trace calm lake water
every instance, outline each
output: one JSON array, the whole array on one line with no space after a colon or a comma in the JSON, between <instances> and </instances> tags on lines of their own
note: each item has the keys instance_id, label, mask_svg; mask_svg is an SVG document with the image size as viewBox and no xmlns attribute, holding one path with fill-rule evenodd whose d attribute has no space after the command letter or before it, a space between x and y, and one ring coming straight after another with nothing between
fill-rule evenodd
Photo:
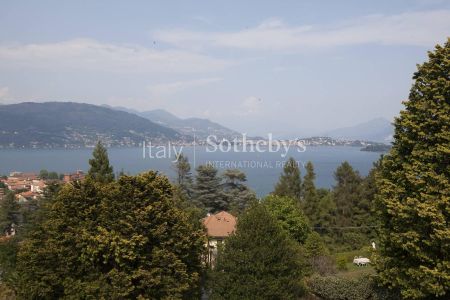
<instances>
[{"instance_id":1,"label":"calm lake water","mask_svg":"<svg viewBox=\"0 0 450 300\"><path fill-rule=\"evenodd\" d=\"M330 188L334 183L333 173L343 161L347 161L363 175L367 175L373 163L380 157L379 153L360 151L359 147L348 147L344 146L334 147L321 146L307 148L305 152L290 151L284 159L279 152L250 153L234 152L207 152L205 148L197 146L194 152L194 147L183 147L183 153L188 156L192 166L202 164L209 162L214 164L222 171L231 167L237 167L247 173L248 185L256 191L260 197L272 191L282 170L282 165L289 155L299 162L304 176L304 169L302 165L308 161L312 161L317 176L316 185L320 187ZM59 150L0 150L0 174L8 174L12 171L37 172L42 169L64 173L80 170L88 171L88 161L92 153L92 149L70 150L57 149ZM150 158L148 148L143 158L143 148L112 148L108 150L110 161L116 172L123 170L129 173L134 174L151 169L160 171L171 178L175 175L172 162L174 155L173 150L170 158ZM153 150L152 157L156 154Z\"/></svg>"}]
</instances>

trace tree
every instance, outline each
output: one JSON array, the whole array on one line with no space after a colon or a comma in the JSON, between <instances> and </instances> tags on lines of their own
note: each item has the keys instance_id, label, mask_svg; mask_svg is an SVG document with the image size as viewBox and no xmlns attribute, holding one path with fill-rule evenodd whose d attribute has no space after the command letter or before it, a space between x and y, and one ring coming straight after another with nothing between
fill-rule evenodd
<instances>
[{"instance_id":1,"label":"tree","mask_svg":"<svg viewBox=\"0 0 450 300\"><path fill-rule=\"evenodd\" d=\"M223 193L221 186L221 181L217 174L218 170L211 165L200 165L197 169L196 180L194 190L194 202L199 206L205 208L207 212L211 213L215 213L222 210L228 210L229 206L226 198Z\"/></svg>"},{"instance_id":2,"label":"tree","mask_svg":"<svg viewBox=\"0 0 450 300\"><path fill-rule=\"evenodd\" d=\"M308 235L310 230L308 225L308 221L301 210L297 201L292 198L287 197L283 197L271 195L267 197L263 200L263 203L266 207L269 213L279 222L281 227L287 232L290 237L299 243L303 243L306 239Z\"/></svg>"},{"instance_id":3,"label":"tree","mask_svg":"<svg viewBox=\"0 0 450 300\"><path fill-rule=\"evenodd\" d=\"M176 162L175 163L175 169L177 174L176 183L180 190L180 191L184 193L187 198L190 198L192 195L192 188L193 182L192 178L191 167L188 158L181 153L178 157Z\"/></svg>"},{"instance_id":4,"label":"tree","mask_svg":"<svg viewBox=\"0 0 450 300\"><path fill-rule=\"evenodd\" d=\"M302 295L304 290L301 281L303 273L302 257L298 247L281 228L278 223L271 215L265 206L261 204L255 204L239 217L236 232L226 240L225 245L219 252L215 267L212 271L210 280L211 288L211 299L297 299Z\"/></svg>"},{"instance_id":5,"label":"tree","mask_svg":"<svg viewBox=\"0 0 450 300\"><path fill-rule=\"evenodd\" d=\"M317 210L313 215L313 219L311 219L310 224L312 224L314 230L322 235L324 239L327 243L331 244L335 242L335 231L333 228L337 222L335 221L336 215L336 206L334 201L332 192L327 189L318 189L317 192L319 199Z\"/></svg>"},{"instance_id":6,"label":"tree","mask_svg":"<svg viewBox=\"0 0 450 300\"><path fill-rule=\"evenodd\" d=\"M48 179L52 180L56 180L60 178L59 177L58 173L57 173L53 171L51 172L49 172L48 175Z\"/></svg>"},{"instance_id":7,"label":"tree","mask_svg":"<svg viewBox=\"0 0 450 300\"><path fill-rule=\"evenodd\" d=\"M311 226L316 226L319 221L319 212L320 198L318 194L314 183L316 176L314 170L313 164L309 161L305 167L306 171L306 175L304 177L302 187L302 205L303 211L307 217L310 222Z\"/></svg>"},{"instance_id":8,"label":"tree","mask_svg":"<svg viewBox=\"0 0 450 300\"><path fill-rule=\"evenodd\" d=\"M305 251L306 256L309 258L323 256L329 255L329 251L320 235L316 232L311 232L313 233L309 234L306 240L304 245Z\"/></svg>"},{"instance_id":9,"label":"tree","mask_svg":"<svg viewBox=\"0 0 450 300\"><path fill-rule=\"evenodd\" d=\"M40 169L39 178L44 180L47 179L48 179L49 174L48 170L44 169L42 169L41 171Z\"/></svg>"},{"instance_id":10,"label":"tree","mask_svg":"<svg viewBox=\"0 0 450 300\"><path fill-rule=\"evenodd\" d=\"M54 172L55 171L49 172L48 170L44 169L42 170L41 170L39 174L39 178L45 180L50 179L54 180L59 179L59 177L58 173Z\"/></svg>"},{"instance_id":11,"label":"tree","mask_svg":"<svg viewBox=\"0 0 450 300\"><path fill-rule=\"evenodd\" d=\"M245 183L247 179L245 173L237 169L227 169L222 175L224 182L222 186L226 197L229 204L229 209L237 214L243 212L252 202L256 201L256 197L255 193L246 186Z\"/></svg>"},{"instance_id":12,"label":"tree","mask_svg":"<svg viewBox=\"0 0 450 300\"><path fill-rule=\"evenodd\" d=\"M20 219L20 208L18 203L15 199L15 195L11 192L7 192L3 200L0 205L0 227L1 231L0 234L2 235L6 233L10 233L13 227L15 228L19 225Z\"/></svg>"},{"instance_id":13,"label":"tree","mask_svg":"<svg viewBox=\"0 0 450 300\"><path fill-rule=\"evenodd\" d=\"M363 180L358 171L354 170L350 164L345 161L339 166L335 172L335 179L337 183L333 190L332 195L336 206L335 215L335 227L345 227L343 228L337 228L333 234L337 243L345 248L358 249L364 244L369 243L368 239L363 233L360 228L344 228L347 227L355 227L366 226L367 224L363 223L370 214L370 209L365 210L361 208L365 205L362 200L362 184Z\"/></svg>"},{"instance_id":14,"label":"tree","mask_svg":"<svg viewBox=\"0 0 450 300\"><path fill-rule=\"evenodd\" d=\"M333 195L336 205L337 217L336 221L338 226L349 226L353 225L355 206L359 204L360 196L362 179L358 172L354 170L350 164L345 161L336 169L334 177L337 183L333 190Z\"/></svg>"},{"instance_id":15,"label":"tree","mask_svg":"<svg viewBox=\"0 0 450 300\"><path fill-rule=\"evenodd\" d=\"M290 157L283 167L283 172L280 176L279 180L275 187L273 194L279 196L285 196L290 197L296 200L300 203L302 191L301 190L302 182L301 184L300 170L298 165L294 158Z\"/></svg>"},{"instance_id":16,"label":"tree","mask_svg":"<svg viewBox=\"0 0 450 300\"><path fill-rule=\"evenodd\" d=\"M84 181L65 185L48 205L45 216L39 220L21 246L18 254L17 269L17 278L14 282L19 297L37 299L55 299L59 298L82 299L137 299L141 298L164 299L175 299L192 298L198 295L204 239L202 231L194 228L189 222L185 213L174 205L172 195L172 187L167 178L152 171L135 176L121 176L118 181L107 183L98 182L89 177Z\"/></svg>"},{"instance_id":17,"label":"tree","mask_svg":"<svg viewBox=\"0 0 450 300\"><path fill-rule=\"evenodd\" d=\"M389 154L383 158L377 179L378 193L376 199L380 225L379 237L381 242L380 255L377 266L378 274L385 285L400 290L403 297L407 299L449 299L450 292L450 151L450 38L444 46L437 45L434 51L429 53L428 61L419 66L413 77L414 81L408 100L404 102L405 108L395 120L395 130L393 146Z\"/></svg>"},{"instance_id":18,"label":"tree","mask_svg":"<svg viewBox=\"0 0 450 300\"><path fill-rule=\"evenodd\" d=\"M380 169L380 164L382 157L379 160L373 163L373 167L365 178L363 178L361 189L361 199L357 208L358 210L356 213L357 223L367 227L365 228L361 228L361 232L371 240L376 239L376 232L375 228L377 225L376 211L375 204L375 198L378 192L378 188L376 182L376 176Z\"/></svg>"},{"instance_id":19,"label":"tree","mask_svg":"<svg viewBox=\"0 0 450 300\"><path fill-rule=\"evenodd\" d=\"M305 255L309 263L311 269L311 273L317 273L321 275L327 275L331 274L335 272L335 264L334 260L330 255L329 251L323 239L318 233L313 231L308 236L304 244Z\"/></svg>"},{"instance_id":20,"label":"tree","mask_svg":"<svg viewBox=\"0 0 450 300\"><path fill-rule=\"evenodd\" d=\"M106 183L112 182L114 179L113 167L110 165L108 155L106 148L102 145L100 141L99 141L96 146L93 152L93 158L89 160L90 168L88 172L88 175L95 180L99 182Z\"/></svg>"}]
</instances>

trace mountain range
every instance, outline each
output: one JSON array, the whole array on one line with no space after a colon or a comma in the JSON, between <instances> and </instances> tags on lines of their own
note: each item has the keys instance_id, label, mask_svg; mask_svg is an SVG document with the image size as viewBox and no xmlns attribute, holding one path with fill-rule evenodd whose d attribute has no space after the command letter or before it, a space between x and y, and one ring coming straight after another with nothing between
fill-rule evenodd
<instances>
[{"instance_id":1,"label":"mountain range","mask_svg":"<svg viewBox=\"0 0 450 300\"><path fill-rule=\"evenodd\" d=\"M182 119L167 111L162 109L159 109L147 111L139 111L122 107L110 107L110 108L129 112L148 119L158 124L175 130L185 135L195 136L197 138L204 140L210 135L215 135L219 141L223 138L231 140L234 138L240 138L241 134L233 130L211 121L207 119L199 118L188 118Z\"/></svg>"},{"instance_id":2,"label":"mountain range","mask_svg":"<svg viewBox=\"0 0 450 300\"><path fill-rule=\"evenodd\" d=\"M0 148L71 148L92 147L98 140L102 140L107 146L129 147L137 146L145 140L157 143L164 143L168 141L180 143L191 143L195 138L198 142L204 140L210 135L216 135L219 140L225 138L230 140L242 137L239 133L207 119L197 118L180 118L167 111L161 109L146 111L139 111L122 107L99 106L88 104L69 102L47 102L41 103L25 102L16 104L0 105ZM321 135L337 139L389 142L393 133L393 126L385 119L379 118L355 126L331 130Z\"/></svg>"},{"instance_id":3,"label":"mountain range","mask_svg":"<svg viewBox=\"0 0 450 300\"><path fill-rule=\"evenodd\" d=\"M52 102L38 103L27 102L23 103L0 106L0 148L47 148L64 147L69 148L88 147L92 146L100 139L109 146L136 146L144 140L161 141L192 141L191 137L182 134L170 128L162 126L142 117L127 112L115 110L95 105L69 102Z\"/></svg>"}]
</instances>

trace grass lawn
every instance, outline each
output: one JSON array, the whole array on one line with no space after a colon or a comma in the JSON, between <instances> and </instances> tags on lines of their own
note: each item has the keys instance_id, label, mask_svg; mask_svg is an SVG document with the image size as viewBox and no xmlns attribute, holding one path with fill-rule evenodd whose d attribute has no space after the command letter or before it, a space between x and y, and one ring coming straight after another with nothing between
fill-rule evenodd
<instances>
[{"instance_id":1,"label":"grass lawn","mask_svg":"<svg viewBox=\"0 0 450 300\"><path fill-rule=\"evenodd\" d=\"M372 258L371 248L369 248L358 250L336 253L335 258L345 259L346 263L346 270L339 270L337 275L342 277L353 278L359 277L366 274L371 274L375 272L373 265L369 265L364 267L358 267L357 265L353 264L353 260L355 256L359 256L366 257L370 259Z\"/></svg>"},{"instance_id":2,"label":"grass lawn","mask_svg":"<svg viewBox=\"0 0 450 300\"><path fill-rule=\"evenodd\" d=\"M373 266L359 267L355 265L352 263L347 263L347 270L343 270L339 271L337 275L340 276L348 278L354 278L359 277L366 274L371 274L375 273L375 270Z\"/></svg>"}]
</instances>

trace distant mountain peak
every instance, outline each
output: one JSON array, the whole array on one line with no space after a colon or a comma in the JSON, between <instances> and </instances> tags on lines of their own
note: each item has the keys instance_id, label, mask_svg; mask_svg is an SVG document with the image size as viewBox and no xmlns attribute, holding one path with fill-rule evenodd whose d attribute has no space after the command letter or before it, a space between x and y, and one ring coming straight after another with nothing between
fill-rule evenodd
<instances>
[{"instance_id":1,"label":"distant mountain peak","mask_svg":"<svg viewBox=\"0 0 450 300\"><path fill-rule=\"evenodd\" d=\"M196 138L205 139L210 135L216 135L219 139L224 138L232 139L241 135L239 133L215 122L208 119L195 117L185 118L180 118L164 109L156 109L142 112L136 112L136 114L158 124L166 126L175 130L182 134L188 135L192 136L195 132ZM121 110L121 108L116 107L115 109Z\"/></svg>"},{"instance_id":2,"label":"distant mountain peak","mask_svg":"<svg viewBox=\"0 0 450 300\"><path fill-rule=\"evenodd\" d=\"M323 133L323 135L329 136L333 138L341 139L360 140L368 140L380 142L388 142L392 140L393 132L394 131L392 123L386 119L382 117L378 117L368 121L351 126L330 130Z\"/></svg>"}]
</instances>

